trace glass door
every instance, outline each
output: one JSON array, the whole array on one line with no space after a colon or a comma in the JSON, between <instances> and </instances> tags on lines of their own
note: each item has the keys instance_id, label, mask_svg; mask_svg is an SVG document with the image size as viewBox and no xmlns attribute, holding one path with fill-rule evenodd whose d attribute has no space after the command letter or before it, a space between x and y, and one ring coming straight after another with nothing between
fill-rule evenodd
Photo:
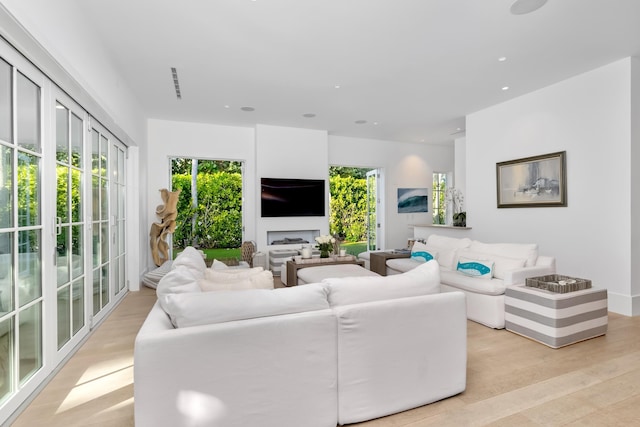
<instances>
[{"instance_id":1,"label":"glass door","mask_svg":"<svg viewBox=\"0 0 640 427\"><path fill-rule=\"evenodd\" d=\"M85 174L84 133L84 113L70 101L62 97L55 104L56 170L56 224L55 259L57 294L57 349L59 350L77 334L85 324L85 300L86 278L84 253L85 249L84 190Z\"/></svg>"},{"instance_id":2,"label":"glass door","mask_svg":"<svg viewBox=\"0 0 640 427\"><path fill-rule=\"evenodd\" d=\"M91 146L91 170L92 204L92 274L93 281L92 292L92 312L94 317L106 307L110 300L110 232L109 209L109 177L108 168L110 136L98 123L92 123L90 132Z\"/></svg>"},{"instance_id":3,"label":"glass door","mask_svg":"<svg viewBox=\"0 0 640 427\"><path fill-rule=\"evenodd\" d=\"M378 185L379 171L376 169L366 172L366 178L367 196L366 205L367 209L366 216L367 240L367 250L375 250L379 247L378 242L378 231L380 227L377 214L379 202L378 193Z\"/></svg>"},{"instance_id":4,"label":"glass door","mask_svg":"<svg viewBox=\"0 0 640 427\"><path fill-rule=\"evenodd\" d=\"M114 282L114 289L115 295L124 294L127 289L126 274L126 248L125 243L126 219L125 215L126 185L125 167L126 155L126 147L117 141L111 144L111 199L112 203L111 216L112 220L111 223L112 245L111 249L112 257L112 275Z\"/></svg>"},{"instance_id":5,"label":"glass door","mask_svg":"<svg viewBox=\"0 0 640 427\"><path fill-rule=\"evenodd\" d=\"M41 110L43 77L17 68L0 57L0 399L4 399L22 389L25 383L43 367L43 325L42 246L43 228L41 202L42 173L41 168L43 155Z\"/></svg>"}]
</instances>

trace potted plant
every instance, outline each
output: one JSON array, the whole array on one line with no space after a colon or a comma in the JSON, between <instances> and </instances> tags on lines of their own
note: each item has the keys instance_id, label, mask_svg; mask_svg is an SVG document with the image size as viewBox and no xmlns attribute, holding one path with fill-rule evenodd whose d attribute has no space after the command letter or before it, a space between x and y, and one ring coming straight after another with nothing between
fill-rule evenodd
<instances>
[{"instance_id":1,"label":"potted plant","mask_svg":"<svg viewBox=\"0 0 640 427\"><path fill-rule=\"evenodd\" d=\"M321 253L320 256L322 258L328 258L330 253L333 251L333 243L335 243L335 238L329 235L322 235L315 238L316 242L318 243L318 247Z\"/></svg>"},{"instance_id":2,"label":"potted plant","mask_svg":"<svg viewBox=\"0 0 640 427\"><path fill-rule=\"evenodd\" d=\"M446 201L452 204L453 210L453 226L466 227L466 211L463 211L464 196L463 196L462 192L454 187L452 187L446 190Z\"/></svg>"}]
</instances>

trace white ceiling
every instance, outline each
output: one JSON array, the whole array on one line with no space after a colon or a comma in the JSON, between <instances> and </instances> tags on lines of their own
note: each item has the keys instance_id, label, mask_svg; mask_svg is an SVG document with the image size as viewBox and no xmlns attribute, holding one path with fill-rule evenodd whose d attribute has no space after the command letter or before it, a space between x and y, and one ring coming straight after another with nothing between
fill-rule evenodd
<instances>
[{"instance_id":1,"label":"white ceiling","mask_svg":"<svg viewBox=\"0 0 640 427\"><path fill-rule=\"evenodd\" d=\"M444 143L453 140L458 129L465 130L465 115L628 56L640 56L640 0L549 0L543 8L526 15L511 15L511 0L85 0L78 2L149 118L246 126L262 124L329 130L329 134L411 142ZM177 69L183 99L177 100L170 67ZM239 110L245 106L255 107L253 113ZM315 113L315 118L302 117L306 113Z\"/></svg>"}]
</instances>

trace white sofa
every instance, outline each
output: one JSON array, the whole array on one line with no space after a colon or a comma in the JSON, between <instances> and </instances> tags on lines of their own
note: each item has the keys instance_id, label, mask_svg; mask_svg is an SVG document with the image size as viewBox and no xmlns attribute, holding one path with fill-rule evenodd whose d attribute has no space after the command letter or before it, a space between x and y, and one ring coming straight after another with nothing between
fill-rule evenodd
<instances>
[{"instance_id":1,"label":"white sofa","mask_svg":"<svg viewBox=\"0 0 640 427\"><path fill-rule=\"evenodd\" d=\"M466 386L466 325L464 296L461 292L439 294L439 267L432 261L401 275L386 277L357 277L326 279L321 283L280 289L206 292L187 291L184 284L163 290L136 337L134 364L135 423L137 427L178 426L318 426L329 427L368 420L427 404L463 392Z\"/></svg>"},{"instance_id":2,"label":"white sofa","mask_svg":"<svg viewBox=\"0 0 640 427\"><path fill-rule=\"evenodd\" d=\"M465 238L453 238L434 234L429 236L423 247L432 252L440 265L441 285L442 291L461 291L465 293L467 306L467 318L493 328L500 329L505 327L504 296L507 287L524 283L526 278L555 273L555 257L539 255L537 244L500 243L485 243ZM486 261L493 266L491 276L483 278L469 276L458 271L457 267L461 258L465 260L473 260ZM399 274L410 270L424 263L423 259L410 258L387 259L387 275ZM367 260L368 256L364 253L359 255L360 259Z\"/></svg>"}]
</instances>

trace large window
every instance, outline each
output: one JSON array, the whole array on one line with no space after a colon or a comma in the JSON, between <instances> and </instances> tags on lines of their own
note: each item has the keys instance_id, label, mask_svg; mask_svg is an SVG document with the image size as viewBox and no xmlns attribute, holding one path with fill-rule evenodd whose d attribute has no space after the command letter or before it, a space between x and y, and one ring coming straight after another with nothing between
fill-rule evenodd
<instances>
[{"instance_id":1,"label":"large window","mask_svg":"<svg viewBox=\"0 0 640 427\"><path fill-rule=\"evenodd\" d=\"M433 204L433 224L445 224L446 212L446 203L447 177L447 173L435 172L433 175L433 192L432 196Z\"/></svg>"},{"instance_id":2,"label":"large window","mask_svg":"<svg viewBox=\"0 0 640 427\"><path fill-rule=\"evenodd\" d=\"M174 257L187 246L192 246L204 251L208 259L222 259L231 264L241 256L240 248L243 237L242 210L242 162L238 161L180 158L173 158L171 161L172 191L180 191L177 206L176 226L172 237Z\"/></svg>"}]
</instances>

